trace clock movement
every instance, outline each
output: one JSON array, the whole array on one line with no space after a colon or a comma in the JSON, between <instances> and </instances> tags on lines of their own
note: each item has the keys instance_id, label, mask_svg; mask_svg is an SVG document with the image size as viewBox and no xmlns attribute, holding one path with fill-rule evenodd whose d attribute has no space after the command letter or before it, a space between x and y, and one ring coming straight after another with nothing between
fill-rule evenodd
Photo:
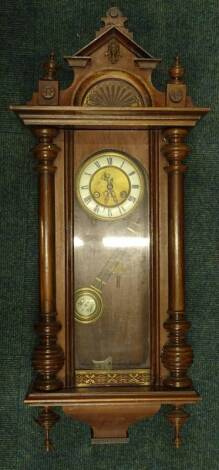
<instances>
[{"instance_id":1,"label":"clock movement","mask_svg":"<svg viewBox=\"0 0 219 470\"><path fill-rule=\"evenodd\" d=\"M184 71L178 56L169 71L169 79L164 92L155 89L151 79L152 72L160 62L136 43L126 25L126 19L117 7L108 10L95 39L73 55L64 58L75 75L69 88L61 90L56 75L57 66L53 52L44 67L44 74L30 101L24 106L11 106L25 125L32 130L38 141L34 149L39 177L39 211L40 313L36 331L40 339L33 353L34 378L25 400L26 404L40 408L38 422L45 431L45 443L47 451L53 447L48 433L59 418L53 407L61 407L67 415L90 425L93 443L115 443L128 441L128 425L154 415L165 404L173 406L166 416L175 429L174 442L177 448L181 442L180 430L189 415L183 405L197 403L200 398L193 386L188 370L192 363L192 349L186 338L191 323L186 318L184 305L183 182L189 148L185 141L187 134L209 110L192 105L184 79Z\"/></svg>"}]
</instances>

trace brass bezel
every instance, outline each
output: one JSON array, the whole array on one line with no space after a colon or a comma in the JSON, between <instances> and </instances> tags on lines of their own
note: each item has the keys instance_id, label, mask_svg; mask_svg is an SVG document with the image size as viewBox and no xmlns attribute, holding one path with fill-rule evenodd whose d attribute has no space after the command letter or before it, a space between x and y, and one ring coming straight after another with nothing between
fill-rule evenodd
<instances>
[{"instance_id":1,"label":"brass bezel","mask_svg":"<svg viewBox=\"0 0 219 470\"><path fill-rule=\"evenodd\" d=\"M127 217L136 209L143 198L145 190L145 179L142 171L139 165L135 162L134 158L123 152L123 151L118 150L104 149L97 152L85 160L80 167L76 176L76 191L77 199L80 205L86 212L88 214L93 218L99 220L106 221L119 220ZM98 215L93 212L84 204L82 199L80 195L79 186L80 179L82 174L85 169L91 162L95 160L101 156L105 156L106 153L109 156L116 156L121 158L129 162L134 168L138 174L141 184L141 188L139 197L136 203L127 213L119 215L115 217L106 217ZM109 165L105 165L106 169ZM94 202L96 202L94 198Z\"/></svg>"},{"instance_id":2,"label":"brass bezel","mask_svg":"<svg viewBox=\"0 0 219 470\"><path fill-rule=\"evenodd\" d=\"M85 320L83 317L76 313L76 308L74 308L74 313L75 319L78 323L85 324L90 324L95 322L102 316L103 310L103 302L102 298L101 291L97 289L94 287L86 287L84 288L80 288L76 290L74 294L75 300L75 306L77 300L80 296L85 295L85 294L90 296L95 299L96 304L96 308L94 313L90 315L90 318Z\"/></svg>"}]
</instances>

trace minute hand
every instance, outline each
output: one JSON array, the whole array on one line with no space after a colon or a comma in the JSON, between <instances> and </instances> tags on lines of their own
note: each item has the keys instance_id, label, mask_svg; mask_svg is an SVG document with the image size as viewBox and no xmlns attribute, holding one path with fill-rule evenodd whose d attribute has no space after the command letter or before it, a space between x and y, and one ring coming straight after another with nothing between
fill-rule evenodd
<instances>
[{"instance_id":1,"label":"minute hand","mask_svg":"<svg viewBox=\"0 0 219 470\"><path fill-rule=\"evenodd\" d=\"M110 191L111 197L112 195L113 201L117 204L119 204L119 202L116 196L116 194L114 190L112 188Z\"/></svg>"}]
</instances>

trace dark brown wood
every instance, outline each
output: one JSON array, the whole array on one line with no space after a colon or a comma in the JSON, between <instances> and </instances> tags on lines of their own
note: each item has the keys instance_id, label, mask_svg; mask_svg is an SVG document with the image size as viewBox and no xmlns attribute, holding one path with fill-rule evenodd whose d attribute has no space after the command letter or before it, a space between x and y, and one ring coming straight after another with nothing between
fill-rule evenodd
<instances>
[{"instance_id":1,"label":"dark brown wood","mask_svg":"<svg viewBox=\"0 0 219 470\"><path fill-rule=\"evenodd\" d=\"M180 390L168 389L160 387L156 388L155 387L137 386L122 386L118 387L108 387L88 388L84 389L75 387L71 389L64 389L60 391L52 392L41 392L33 390L30 390L25 400L25 403L34 406L67 406L84 406L93 404L97 407L99 403L104 404L113 401L128 402L136 406L138 402L141 404L143 403L148 405L155 402L164 405L169 404L176 405L193 404L200 401L200 395L194 390Z\"/></svg>"},{"instance_id":2,"label":"dark brown wood","mask_svg":"<svg viewBox=\"0 0 219 470\"><path fill-rule=\"evenodd\" d=\"M54 215L55 211L54 188L54 174L56 169L53 164L59 149L52 141L57 134L57 130L50 128L38 128L33 131L38 138L39 142L34 149L34 153L38 161L39 184L40 200L39 208L40 228L39 234L40 238L40 295L41 313L40 320L36 328L40 338L40 343L36 348L33 355L33 367L38 373L34 383L36 389L46 391L56 390L62 387L62 383L56 376L57 372L61 369L64 359L63 351L57 343L57 335L61 325L56 319L56 290L55 267L55 224Z\"/></svg>"},{"instance_id":3,"label":"dark brown wood","mask_svg":"<svg viewBox=\"0 0 219 470\"><path fill-rule=\"evenodd\" d=\"M159 191L160 183L159 179L160 169L159 155L160 151L159 147L160 135L158 130L154 130L149 132L149 162L150 194L150 237L151 241L150 258L150 308L153 313L153 318L151 317L151 359L152 379L152 383L156 385L160 385L160 304L160 225L159 208L160 210Z\"/></svg>"},{"instance_id":4,"label":"dark brown wood","mask_svg":"<svg viewBox=\"0 0 219 470\"><path fill-rule=\"evenodd\" d=\"M65 268L66 290L65 301L65 313L66 335L65 339L66 355L66 365L65 363L66 370L65 383L66 387L71 388L75 382L75 369L74 362L75 356L74 351L75 347L74 324L74 317L73 315L74 309L74 251L72 248L72 242L74 235L74 200L73 196L74 192L74 174L73 170L74 158L74 131L66 130L64 136L64 140L65 146L64 150L65 172L65 223L68 228L66 232L65 250L65 257L66 261Z\"/></svg>"},{"instance_id":5,"label":"dark brown wood","mask_svg":"<svg viewBox=\"0 0 219 470\"><path fill-rule=\"evenodd\" d=\"M185 319L184 282L184 174L186 167L182 162L189 153L189 146L183 142L187 134L187 129L177 128L173 128L165 131L164 136L167 142L162 149L170 165L165 169L168 173L168 229L169 245L168 249L169 255L169 319L163 324L169 334L169 342L164 346L163 353L163 362L170 374L164 381L165 385L176 388L185 388L192 387L192 381L187 375L187 369L192 365L192 348L186 343L186 334L190 327L190 323Z\"/></svg>"}]
</instances>

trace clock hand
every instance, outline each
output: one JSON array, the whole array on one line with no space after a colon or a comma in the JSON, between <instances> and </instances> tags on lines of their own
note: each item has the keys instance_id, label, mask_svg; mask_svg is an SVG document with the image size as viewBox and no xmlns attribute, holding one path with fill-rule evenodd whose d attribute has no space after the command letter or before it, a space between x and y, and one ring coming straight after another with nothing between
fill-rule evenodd
<instances>
[{"instance_id":1,"label":"clock hand","mask_svg":"<svg viewBox=\"0 0 219 470\"><path fill-rule=\"evenodd\" d=\"M121 249L116 251L118 252L112 254L96 277L94 281L91 285L93 287L99 290L102 290L103 285L104 285L108 282L112 275L116 274L116 269L119 263L125 255L124 251Z\"/></svg>"},{"instance_id":2,"label":"clock hand","mask_svg":"<svg viewBox=\"0 0 219 470\"><path fill-rule=\"evenodd\" d=\"M107 189L104 193L105 199L104 198L104 203L107 204L109 200L111 189L113 187L112 185L112 181L111 183L112 177L110 181L110 174L104 173L103 177L102 177L107 184Z\"/></svg>"},{"instance_id":3,"label":"clock hand","mask_svg":"<svg viewBox=\"0 0 219 470\"><path fill-rule=\"evenodd\" d=\"M108 196L106 197L105 198L105 203L107 203L109 199L109 196L111 196L113 200L116 204L119 204L119 202L116 196L116 194L114 190L113 179L113 177L111 177L110 173L104 173L104 179L107 183L107 190L105 194Z\"/></svg>"},{"instance_id":4,"label":"clock hand","mask_svg":"<svg viewBox=\"0 0 219 470\"><path fill-rule=\"evenodd\" d=\"M110 191L111 197L112 195L113 201L117 204L119 204L119 202L116 196L116 194L114 190L113 189Z\"/></svg>"},{"instance_id":5,"label":"clock hand","mask_svg":"<svg viewBox=\"0 0 219 470\"><path fill-rule=\"evenodd\" d=\"M105 195L104 202L106 205L108 202L110 193L109 195L109 191L105 191L104 194Z\"/></svg>"}]
</instances>

